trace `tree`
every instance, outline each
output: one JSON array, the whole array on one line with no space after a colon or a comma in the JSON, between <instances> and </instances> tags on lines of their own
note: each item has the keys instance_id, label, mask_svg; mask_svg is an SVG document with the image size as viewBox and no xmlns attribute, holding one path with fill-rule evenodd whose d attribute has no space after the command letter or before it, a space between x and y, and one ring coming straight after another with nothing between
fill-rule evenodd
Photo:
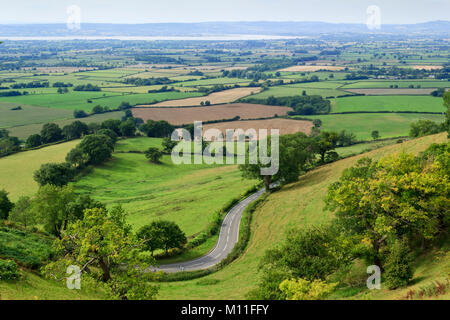
<instances>
[{"instance_id":1,"label":"tree","mask_svg":"<svg viewBox=\"0 0 450 320\"><path fill-rule=\"evenodd\" d=\"M8 193L4 190L0 190L0 219L4 220L8 219L8 217L10 212L14 206L14 204L10 201L8 197Z\"/></svg>"},{"instance_id":2,"label":"tree","mask_svg":"<svg viewBox=\"0 0 450 320\"><path fill-rule=\"evenodd\" d=\"M127 137L131 137L135 136L136 131L136 127L134 123L131 119L127 119L127 120L121 123L119 127L121 134L121 136Z\"/></svg>"},{"instance_id":3,"label":"tree","mask_svg":"<svg viewBox=\"0 0 450 320\"><path fill-rule=\"evenodd\" d=\"M3 138L5 138L9 136L9 131L5 129L0 129L0 139Z\"/></svg>"},{"instance_id":4,"label":"tree","mask_svg":"<svg viewBox=\"0 0 450 320\"><path fill-rule=\"evenodd\" d=\"M318 128L322 126L322 121L319 119L314 119L313 122L314 127Z\"/></svg>"},{"instance_id":5,"label":"tree","mask_svg":"<svg viewBox=\"0 0 450 320\"><path fill-rule=\"evenodd\" d=\"M109 129L113 131L119 136L121 135L120 126L122 122L120 120L116 120L110 119L109 120L105 120L101 125L101 128L104 129Z\"/></svg>"},{"instance_id":6,"label":"tree","mask_svg":"<svg viewBox=\"0 0 450 320\"><path fill-rule=\"evenodd\" d=\"M375 140L379 139L380 135L378 130L375 130L371 132L371 137L372 135L373 140Z\"/></svg>"},{"instance_id":7,"label":"tree","mask_svg":"<svg viewBox=\"0 0 450 320\"><path fill-rule=\"evenodd\" d=\"M50 143L62 140L63 138L62 130L61 129L57 124L53 123L48 123L43 125L40 135L41 135L42 141L44 143Z\"/></svg>"},{"instance_id":8,"label":"tree","mask_svg":"<svg viewBox=\"0 0 450 320\"><path fill-rule=\"evenodd\" d=\"M166 137L170 136L173 131L176 128L170 124L166 121L164 120L158 121L148 120L146 124L143 124L140 128L140 130L150 137Z\"/></svg>"},{"instance_id":9,"label":"tree","mask_svg":"<svg viewBox=\"0 0 450 320\"><path fill-rule=\"evenodd\" d=\"M16 152L20 150L20 140L16 137L5 137L0 139L0 156L2 156L10 154Z\"/></svg>"},{"instance_id":10,"label":"tree","mask_svg":"<svg viewBox=\"0 0 450 320\"><path fill-rule=\"evenodd\" d=\"M112 140L108 136L100 134L86 135L76 148L80 148L79 149L83 155L84 154L88 160L88 164L98 165L111 158L114 148L114 144Z\"/></svg>"},{"instance_id":11,"label":"tree","mask_svg":"<svg viewBox=\"0 0 450 320\"><path fill-rule=\"evenodd\" d=\"M164 236L164 228L161 227L161 224L155 221L150 224L143 226L137 233L138 239L145 241L143 249L151 252L151 255L154 256L154 251L160 249L164 248L163 240Z\"/></svg>"},{"instance_id":12,"label":"tree","mask_svg":"<svg viewBox=\"0 0 450 320\"><path fill-rule=\"evenodd\" d=\"M44 273L48 275L64 274L67 266L77 263L81 270L82 276L92 279L94 283L103 283L106 290L110 297L125 300L140 299L154 299L158 291L158 286L152 284L156 278L156 274L147 270L155 263L151 255L141 251L145 241L136 240L135 236L125 230L113 220L105 209L99 208L85 210L83 220L72 222L63 233L61 239L57 240L54 247L58 250L57 261L47 265Z\"/></svg>"},{"instance_id":13,"label":"tree","mask_svg":"<svg viewBox=\"0 0 450 320\"><path fill-rule=\"evenodd\" d=\"M448 161L449 151L445 151L439 156L422 161L410 154L403 153L385 158L375 162L368 158L360 159L355 166L344 170L341 179L330 186L326 200L327 208L335 212L338 222L349 236L355 236L366 249L366 256L370 263L383 267L383 250L387 245L387 240L403 238L424 240L434 239L445 226L445 213L448 208L448 198L446 193L450 185L448 171L449 165Z\"/></svg>"},{"instance_id":14,"label":"tree","mask_svg":"<svg viewBox=\"0 0 450 320\"><path fill-rule=\"evenodd\" d=\"M74 116L74 118L84 118L88 116L88 114L83 110L74 110L73 114Z\"/></svg>"},{"instance_id":15,"label":"tree","mask_svg":"<svg viewBox=\"0 0 450 320\"><path fill-rule=\"evenodd\" d=\"M164 137L162 141L163 152L168 153L166 154L171 154L171 153L173 149L178 143L177 141L172 141L171 137Z\"/></svg>"},{"instance_id":16,"label":"tree","mask_svg":"<svg viewBox=\"0 0 450 320\"><path fill-rule=\"evenodd\" d=\"M96 114L103 113L104 111L103 107L100 105L95 105L97 106L93 107L92 112L92 114Z\"/></svg>"},{"instance_id":17,"label":"tree","mask_svg":"<svg viewBox=\"0 0 450 320\"><path fill-rule=\"evenodd\" d=\"M433 134L435 134L441 131L439 124L433 121L429 120L418 120L418 121L411 123L410 128L409 136L415 138Z\"/></svg>"},{"instance_id":18,"label":"tree","mask_svg":"<svg viewBox=\"0 0 450 320\"><path fill-rule=\"evenodd\" d=\"M328 284L324 281L318 279L311 281L299 278L297 279L284 280L280 285L280 289L284 294L286 296L286 300L321 300L333 292L338 283L334 283Z\"/></svg>"},{"instance_id":19,"label":"tree","mask_svg":"<svg viewBox=\"0 0 450 320\"><path fill-rule=\"evenodd\" d=\"M444 123L444 127L447 131L448 132L448 136L450 139L450 92L446 92L444 95L443 100L444 98L444 106L447 107L446 115L446 119Z\"/></svg>"},{"instance_id":20,"label":"tree","mask_svg":"<svg viewBox=\"0 0 450 320\"><path fill-rule=\"evenodd\" d=\"M30 197L22 196L15 204L9 216L9 220L15 223L21 224L26 228L35 225L37 220L35 215L30 209L31 205L31 201Z\"/></svg>"},{"instance_id":21,"label":"tree","mask_svg":"<svg viewBox=\"0 0 450 320\"><path fill-rule=\"evenodd\" d=\"M41 186L49 184L60 187L67 185L69 181L73 178L75 173L71 167L68 163L48 163L42 165L38 170L34 172L34 180Z\"/></svg>"},{"instance_id":22,"label":"tree","mask_svg":"<svg viewBox=\"0 0 450 320\"><path fill-rule=\"evenodd\" d=\"M40 135L38 134L33 134L29 136L26 141L26 147L29 148L33 148L41 145L42 144L42 140Z\"/></svg>"},{"instance_id":23,"label":"tree","mask_svg":"<svg viewBox=\"0 0 450 320\"><path fill-rule=\"evenodd\" d=\"M278 248L266 250L264 255L259 264L259 270L263 273L256 289L250 293L251 299L287 299L286 293L280 290L280 285L285 279L300 278L307 281L321 280L325 281L329 275L345 268L350 265L353 258L351 250L353 246L353 242L347 239L340 234L337 228L330 226L323 226L319 227L304 229L292 229L288 231L283 242Z\"/></svg>"},{"instance_id":24,"label":"tree","mask_svg":"<svg viewBox=\"0 0 450 320\"><path fill-rule=\"evenodd\" d=\"M113 142L115 144L117 142L118 136L113 130L109 129L101 129L99 130L98 130L97 134L100 134L108 136Z\"/></svg>"},{"instance_id":25,"label":"tree","mask_svg":"<svg viewBox=\"0 0 450 320\"><path fill-rule=\"evenodd\" d=\"M149 159L152 163L159 164L160 162L161 157L162 159L163 154L158 148L154 147L150 147L145 153L146 158Z\"/></svg>"},{"instance_id":26,"label":"tree","mask_svg":"<svg viewBox=\"0 0 450 320\"><path fill-rule=\"evenodd\" d=\"M103 208L103 205L93 200L88 196L78 196L74 193L73 188L69 186L59 187L52 185L45 185L39 189L37 193L31 202L30 210L36 217L38 223L43 225L45 231L58 237L61 237L62 231L66 229L69 223L82 219L86 209L90 209L98 207Z\"/></svg>"},{"instance_id":27,"label":"tree","mask_svg":"<svg viewBox=\"0 0 450 320\"><path fill-rule=\"evenodd\" d=\"M87 154L83 153L83 151L79 148L75 147L67 154L65 159L67 163L68 163L76 168L81 168L85 166L89 161L89 158Z\"/></svg>"},{"instance_id":28,"label":"tree","mask_svg":"<svg viewBox=\"0 0 450 320\"><path fill-rule=\"evenodd\" d=\"M89 130L88 126L84 123L78 120L77 120L68 125L64 126L62 130L63 135L65 136L67 140L80 139L83 135L88 134Z\"/></svg>"},{"instance_id":29,"label":"tree","mask_svg":"<svg viewBox=\"0 0 450 320\"><path fill-rule=\"evenodd\" d=\"M262 164L258 156L258 163L254 164L250 163L248 158L246 159L246 163L238 166L244 178L263 180L267 192L270 188L271 182L280 180L281 182L286 183L297 181L301 171L305 168L306 165L312 161L313 157L313 141L301 132L296 134L279 136L279 160L277 173L273 175L262 175L261 169L263 168L270 167L271 164ZM268 156L271 156L271 140L269 136L267 139ZM247 152L247 157L249 157L249 152Z\"/></svg>"},{"instance_id":30,"label":"tree","mask_svg":"<svg viewBox=\"0 0 450 320\"><path fill-rule=\"evenodd\" d=\"M144 248L149 251L153 254L153 250L160 249L164 249L166 253L170 249L183 247L187 240L185 235L176 223L171 221L161 220L152 222L150 225L149 225L142 228L138 233L138 237L143 240L145 240Z\"/></svg>"},{"instance_id":31,"label":"tree","mask_svg":"<svg viewBox=\"0 0 450 320\"><path fill-rule=\"evenodd\" d=\"M336 146L339 139L339 135L335 132L332 132L322 131L318 137L316 137L316 140L314 145L316 153L320 154L320 162L322 163L326 163L325 158L327 153L330 152L335 149Z\"/></svg>"}]
</instances>

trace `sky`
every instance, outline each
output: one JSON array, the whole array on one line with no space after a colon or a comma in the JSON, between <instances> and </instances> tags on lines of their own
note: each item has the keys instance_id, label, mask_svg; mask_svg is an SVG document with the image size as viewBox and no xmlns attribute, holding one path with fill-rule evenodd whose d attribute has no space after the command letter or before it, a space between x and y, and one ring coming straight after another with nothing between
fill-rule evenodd
<instances>
[{"instance_id":1,"label":"sky","mask_svg":"<svg viewBox=\"0 0 450 320\"><path fill-rule=\"evenodd\" d=\"M49 0L12 0L0 6L0 24L21 23L66 23L70 16L67 10L69 6L74 5L80 8L81 23L143 23L176 22L235 21L320 21L338 23L365 23L367 19L366 9L373 4L380 8L382 23L387 24L405 24L423 22L435 20L450 20L450 0L50 0Z\"/></svg>"}]
</instances>

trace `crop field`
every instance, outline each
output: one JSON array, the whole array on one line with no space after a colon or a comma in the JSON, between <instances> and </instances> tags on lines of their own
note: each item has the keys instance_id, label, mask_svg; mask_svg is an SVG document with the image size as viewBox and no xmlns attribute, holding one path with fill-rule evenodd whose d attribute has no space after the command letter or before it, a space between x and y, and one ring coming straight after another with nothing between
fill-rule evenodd
<instances>
[{"instance_id":1,"label":"crop field","mask_svg":"<svg viewBox=\"0 0 450 320\"><path fill-rule=\"evenodd\" d=\"M210 101L211 104L220 104L233 102L241 98L257 93L262 89L258 88L236 88L212 93L210 95L201 97L182 99L178 100L168 101L152 104L152 106L159 107L166 107L189 106L200 106L201 102ZM143 107L144 105L140 106Z\"/></svg>"},{"instance_id":2,"label":"crop field","mask_svg":"<svg viewBox=\"0 0 450 320\"><path fill-rule=\"evenodd\" d=\"M64 119L68 119L73 118L73 112L69 111L69 110L30 106L26 105L10 103L0 103L0 111L1 115L0 120L0 128L8 128L16 126L20 126L39 123L50 122L55 120ZM12 110L20 106L22 110Z\"/></svg>"},{"instance_id":3,"label":"crop field","mask_svg":"<svg viewBox=\"0 0 450 320\"><path fill-rule=\"evenodd\" d=\"M358 140L371 140L371 132L374 130L378 130L380 134L381 138L386 138L404 136L408 136L411 123L421 119L426 120L431 120L439 123L444 121L445 117L443 115L425 114L391 113L377 114L362 113L358 114L344 114L317 116L307 116L307 118L314 119L320 119L322 122L321 130L332 131L338 131L345 130L354 133Z\"/></svg>"},{"instance_id":4,"label":"crop field","mask_svg":"<svg viewBox=\"0 0 450 320\"><path fill-rule=\"evenodd\" d=\"M64 162L67 153L80 142L77 140L54 145L39 149L14 154L6 157L0 158L0 190L3 189L7 190L11 199L15 201L21 196L31 196L37 191L38 187L37 183L33 180L33 174L42 164L51 162L55 163Z\"/></svg>"},{"instance_id":5,"label":"crop field","mask_svg":"<svg viewBox=\"0 0 450 320\"><path fill-rule=\"evenodd\" d=\"M285 231L295 226L303 228L328 222L332 217L331 213L325 210L323 199L326 194L328 186L339 178L343 170L355 164L357 160L364 156L377 158L404 150L416 154L424 150L432 143L440 143L446 141L446 133L385 147L359 156L349 158L323 166L308 173L300 178L298 182L287 185L278 192L271 194L257 209L253 215L250 243L243 255L222 270L201 279L178 282L162 283L159 298L164 299L245 299L247 292L255 287L258 282L258 265L265 251L276 246L282 241ZM422 284L434 276L427 272L425 278L417 278ZM406 290L394 291L397 296Z\"/></svg>"},{"instance_id":6,"label":"crop field","mask_svg":"<svg viewBox=\"0 0 450 320\"><path fill-rule=\"evenodd\" d=\"M129 222L136 228L155 220L161 219L175 221L188 236L193 236L204 230L211 221L215 213L219 210L231 199L237 197L256 183L251 180L243 180L236 166L202 165L187 164L179 165L173 165L170 156L164 156L161 164L153 164L148 161L143 153L126 153L131 150L143 152L151 146L159 146L162 139L142 138L136 138L120 141L111 161L100 167L96 167L92 172L79 181L73 184L76 191L82 193L86 193L110 206L120 203L129 215ZM233 184L233 188L228 187Z\"/></svg>"},{"instance_id":7,"label":"crop field","mask_svg":"<svg viewBox=\"0 0 450 320\"><path fill-rule=\"evenodd\" d=\"M234 130L241 129L245 131L249 129L255 129L258 136L252 138L257 139L264 139L267 135L262 132L260 136L259 131L261 129L267 129L267 134L270 135L273 129L278 129L280 135L293 133L302 132L306 134L310 134L313 125L312 121L307 121L275 118L275 119L258 120L244 121L240 121L224 122L212 124L207 124L203 126L203 131L210 129L216 129L221 131L225 138L227 129ZM211 140L211 137L206 134L204 139Z\"/></svg>"},{"instance_id":8,"label":"crop field","mask_svg":"<svg viewBox=\"0 0 450 320\"><path fill-rule=\"evenodd\" d=\"M391 89L373 88L371 89L368 88L364 89L346 89L346 91L358 94L373 95L426 95L430 95L431 92L435 90L434 88L412 89Z\"/></svg>"},{"instance_id":9,"label":"crop field","mask_svg":"<svg viewBox=\"0 0 450 320\"><path fill-rule=\"evenodd\" d=\"M10 133L11 136L15 136L20 138L25 139L32 134L40 133L42 127L44 123L49 121L43 121L45 122L18 126L10 127L6 128ZM88 117L76 119L87 124L92 123L100 123L106 120L111 119L120 119L124 116L124 112L120 111L110 112L99 114L92 115ZM64 126L72 123L75 119L71 118L69 119L59 120L50 121L57 124L62 128ZM58 109L52 109L55 110L60 110Z\"/></svg>"},{"instance_id":10,"label":"crop field","mask_svg":"<svg viewBox=\"0 0 450 320\"><path fill-rule=\"evenodd\" d=\"M349 112L380 111L402 111L425 112L439 112L441 113L445 111L443 104L442 98L435 97L429 96L362 96L339 98L335 100L332 109L332 113Z\"/></svg>"},{"instance_id":11,"label":"crop field","mask_svg":"<svg viewBox=\"0 0 450 320\"><path fill-rule=\"evenodd\" d=\"M377 88L384 88L388 89L392 86L398 86L398 88L409 88L410 86L414 86L414 88L449 88L450 84L448 81L424 80L400 80L396 81L388 80L387 81L381 80L375 80L371 81L363 80L364 81L359 81L348 84L342 87L344 89L353 89L358 88L356 89Z\"/></svg>"},{"instance_id":12,"label":"crop field","mask_svg":"<svg viewBox=\"0 0 450 320\"><path fill-rule=\"evenodd\" d=\"M158 93L136 94L129 94L109 92L71 92L66 94L31 94L23 96L11 97L1 97L0 102L7 102L19 104L24 104L61 109L90 111L96 105L107 106L111 108L116 108L123 102L127 102L133 105L149 103L156 101L160 101L174 99L180 99L200 95L199 93L183 92L166 92Z\"/></svg>"},{"instance_id":13,"label":"crop field","mask_svg":"<svg viewBox=\"0 0 450 320\"><path fill-rule=\"evenodd\" d=\"M306 72L327 70L328 71L340 71L345 69L345 67L339 66L319 65L296 65L298 66L294 66L287 68L285 68L278 71L291 72Z\"/></svg>"},{"instance_id":14,"label":"crop field","mask_svg":"<svg viewBox=\"0 0 450 320\"><path fill-rule=\"evenodd\" d=\"M227 104L204 107L178 108L132 108L133 116L141 118L145 121L150 119L153 120L165 120L174 125L189 124L195 121L207 121L227 119L231 119L238 116L242 119L249 119L268 118L276 115L280 116L285 114L292 109L288 107L269 106L265 105L239 103L232 104Z\"/></svg>"}]
</instances>

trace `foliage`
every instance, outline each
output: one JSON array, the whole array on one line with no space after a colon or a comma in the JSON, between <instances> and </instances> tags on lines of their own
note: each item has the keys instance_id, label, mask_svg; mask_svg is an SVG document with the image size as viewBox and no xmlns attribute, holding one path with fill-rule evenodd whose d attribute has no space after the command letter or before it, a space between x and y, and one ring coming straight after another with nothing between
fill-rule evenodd
<instances>
[{"instance_id":1,"label":"foliage","mask_svg":"<svg viewBox=\"0 0 450 320\"><path fill-rule=\"evenodd\" d=\"M36 217L30 209L31 205L31 201L30 197L22 196L15 204L9 216L9 220L13 222L21 225L26 228L32 226L36 225Z\"/></svg>"},{"instance_id":2,"label":"foliage","mask_svg":"<svg viewBox=\"0 0 450 320\"><path fill-rule=\"evenodd\" d=\"M10 212L14 206L14 204L10 201L8 197L8 193L4 190L0 190L0 220L6 220L8 217Z\"/></svg>"},{"instance_id":3,"label":"foliage","mask_svg":"<svg viewBox=\"0 0 450 320\"><path fill-rule=\"evenodd\" d=\"M42 144L42 140L40 135L38 134L31 134L27 139L25 144L27 148L33 148L41 145Z\"/></svg>"},{"instance_id":4,"label":"foliage","mask_svg":"<svg viewBox=\"0 0 450 320\"><path fill-rule=\"evenodd\" d=\"M61 239L55 241L55 248L58 252L58 260L47 265L44 269L44 273L49 276L63 275L67 266L77 263L80 268L83 279L91 279L97 283L102 283L111 298L133 300L154 299L158 291L158 287L149 282L155 280L156 274L147 270L154 264L154 259L140 250L144 243L138 240L110 217L105 209L99 208L95 208L84 211L84 219L72 222L64 232Z\"/></svg>"},{"instance_id":5,"label":"foliage","mask_svg":"<svg viewBox=\"0 0 450 320\"><path fill-rule=\"evenodd\" d=\"M173 131L176 128L170 124L166 121L164 120L156 121L152 120L148 120L146 124L141 125L140 130L145 133L148 137L166 137L170 136Z\"/></svg>"},{"instance_id":6,"label":"foliage","mask_svg":"<svg viewBox=\"0 0 450 320\"><path fill-rule=\"evenodd\" d=\"M348 235L354 235L367 247L369 260L382 267L382 250L387 244L388 239L397 239L403 237L426 240L435 238L446 226L449 204L448 193L450 188L449 167L449 155L448 148L434 148L434 152L440 154L433 158L428 158L424 161L409 154L402 153L398 155L390 156L375 162L368 158L360 159L355 166L344 170L341 179L330 186L326 200L328 208L335 211L339 223Z\"/></svg>"},{"instance_id":7,"label":"foliage","mask_svg":"<svg viewBox=\"0 0 450 320\"><path fill-rule=\"evenodd\" d=\"M153 163L157 164L160 163L160 159L162 158L163 154L158 148L154 147L150 147L149 149L145 151L145 155L147 159L148 159Z\"/></svg>"},{"instance_id":8,"label":"foliage","mask_svg":"<svg viewBox=\"0 0 450 320\"><path fill-rule=\"evenodd\" d=\"M246 163L238 166L244 178L258 179L263 180L267 191L271 183L271 182L280 180L285 183L297 181L301 171L313 160L313 141L301 132L296 134L279 136L279 170L273 175L261 175L261 169L270 167L272 165L278 165L275 163L263 164L258 156L258 162L255 164L250 163L249 158L249 152L246 153L247 155ZM272 142L269 136L267 139L268 156L272 156Z\"/></svg>"},{"instance_id":9,"label":"foliage","mask_svg":"<svg viewBox=\"0 0 450 320\"><path fill-rule=\"evenodd\" d=\"M89 129L87 124L78 120L77 120L68 125L64 126L62 130L63 135L65 136L67 140L78 139L82 137L84 135L89 133Z\"/></svg>"},{"instance_id":10,"label":"foliage","mask_svg":"<svg viewBox=\"0 0 450 320\"><path fill-rule=\"evenodd\" d=\"M386 259L385 266L385 270L383 274L384 279L389 289L394 289L406 286L413 277L413 273L412 264L413 260L407 244L405 242L397 240L394 244L390 246L388 255Z\"/></svg>"},{"instance_id":11,"label":"foliage","mask_svg":"<svg viewBox=\"0 0 450 320\"><path fill-rule=\"evenodd\" d=\"M16 280L20 278L20 275L17 264L14 261L10 260L0 260L0 281L11 280Z\"/></svg>"},{"instance_id":12,"label":"foliage","mask_svg":"<svg viewBox=\"0 0 450 320\"><path fill-rule=\"evenodd\" d=\"M441 132L441 126L437 123L433 121L429 120L419 120L416 122L411 123L410 128L409 136L415 138L427 135L434 134Z\"/></svg>"},{"instance_id":13,"label":"foliage","mask_svg":"<svg viewBox=\"0 0 450 320\"><path fill-rule=\"evenodd\" d=\"M35 181L41 186L49 184L61 187L68 184L71 179L73 179L75 173L73 169L69 163L48 163L43 165L36 171L35 171L33 176Z\"/></svg>"},{"instance_id":14,"label":"foliage","mask_svg":"<svg viewBox=\"0 0 450 320\"><path fill-rule=\"evenodd\" d=\"M35 269L41 266L41 265L52 257L52 253L51 242L49 238L45 236L12 228L0 227L0 257L14 260L21 265L25 267Z\"/></svg>"},{"instance_id":15,"label":"foliage","mask_svg":"<svg viewBox=\"0 0 450 320\"><path fill-rule=\"evenodd\" d=\"M260 263L260 268L262 275L257 289L251 294L254 298L261 299L286 299L286 295L280 290L280 284L283 280L291 278L301 278L305 280L312 281L319 279L324 280L331 274L343 268L351 262L353 258L351 250L353 243L340 235L337 229L331 226L319 227L299 230L295 229L289 230L284 241L280 247L273 249L267 250L263 258Z\"/></svg>"},{"instance_id":16,"label":"foliage","mask_svg":"<svg viewBox=\"0 0 450 320\"><path fill-rule=\"evenodd\" d=\"M162 220L158 220L160 221L155 221L139 230L138 235L139 238L147 242L144 247L153 254L153 251L157 249L164 249L167 254L169 249L180 248L185 244L187 240L185 235L176 223L170 221Z\"/></svg>"},{"instance_id":17,"label":"foliage","mask_svg":"<svg viewBox=\"0 0 450 320\"><path fill-rule=\"evenodd\" d=\"M63 139L63 134L61 129L57 124L53 123L46 123L42 128L40 133L41 137L43 143L50 143L58 141Z\"/></svg>"},{"instance_id":18,"label":"foliage","mask_svg":"<svg viewBox=\"0 0 450 320\"><path fill-rule=\"evenodd\" d=\"M279 287L281 291L285 294L287 300L321 300L331 293L332 293L337 285L337 283L328 284L324 281L318 279L311 281L306 280L301 278L295 279L285 280L281 283Z\"/></svg>"},{"instance_id":19,"label":"foliage","mask_svg":"<svg viewBox=\"0 0 450 320\"><path fill-rule=\"evenodd\" d=\"M261 104L273 105L280 106L288 106L295 110L288 113L290 115L305 115L328 114L331 109L331 105L330 101L325 99L320 96L316 95L312 95L310 96L299 96L281 97L277 97L271 96L265 99L247 98L246 102Z\"/></svg>"}]
</instances>

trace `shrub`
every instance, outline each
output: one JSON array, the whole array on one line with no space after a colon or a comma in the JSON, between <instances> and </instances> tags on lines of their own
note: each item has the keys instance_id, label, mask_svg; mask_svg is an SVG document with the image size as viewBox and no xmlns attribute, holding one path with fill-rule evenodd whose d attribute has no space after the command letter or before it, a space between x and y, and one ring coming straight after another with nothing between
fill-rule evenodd
<instances>
[{"instance_id":1,"label":"shrub","mask_svg":"<svg viewBox=\"0 0 450 320\"><path fill-rule=\"evenodd\" d=\"M396 241L391 247L385 263L385 267L384 278L388 288L390 289L394 289L405 286L409 283L413 276L412 262L412 258L408 247L405 242Z\"/></svg>"},{"instance_id":2,"label":"shrub","mask_svg":"<svg viewBox=\"0 0 450 320\"><path fill-rule=\"evenodd\" d=\"M20 276L17 264L14 261L10 260L0 260L0 280L4 281L5 280L15 280L19 278Z\"/></svg>"}]
</instances>

